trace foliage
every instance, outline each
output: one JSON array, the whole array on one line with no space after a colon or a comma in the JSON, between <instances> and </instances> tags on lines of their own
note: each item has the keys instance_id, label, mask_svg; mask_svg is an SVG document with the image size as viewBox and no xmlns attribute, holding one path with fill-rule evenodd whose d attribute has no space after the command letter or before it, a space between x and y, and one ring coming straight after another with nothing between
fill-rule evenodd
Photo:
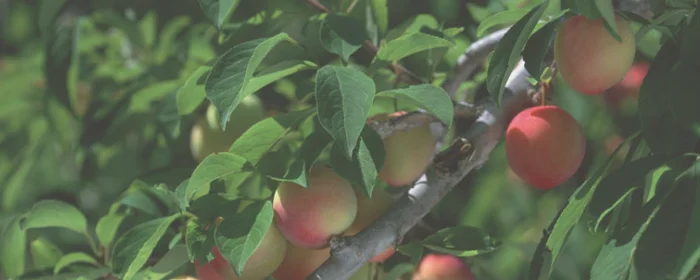
<instances>
[{"instance_id":1,"label":"foliage","mask_svg":"<svg viewBox=\"0 0 700 280\"><path fill-rule=\"evenodd\" d=\"M437 122L457 132L461 123L454 118L453 101L494 100L500 107L509 75L521 60L540 88L551 86L551 101L571 113L582 126L588 142L584 164L570 181L546 193L527 186L510 173L503 148L499 144L484 167L463 179L397 247L398 252L372 272L392 280L409 273L428 251L461 256L479 279L692 279L700 274L700 95L700 52L700 17L695 0L650 0L652 18L615 10L612 1L568 0L483 0L479 1L363 0L288 1L284 0L113 1L109 0L10 0L8 12L0 11L0 270L0 279L98 279L107 275L122 279L168 279L181 275L194 275L193 262L212 260L211 247L216 245L239 274L273 222L274 213L269 202L278 183L289 181L308 188L307 172L314 164L328 164L362 195L370 196L376 187L400 194L376 178L385 158L381 137L367 123L376 114L419 110L433 116ZM652 62L637 97L627 97L622 109L609 104L610 91L600 96L585 96L572 90L551 67L549 49L561 20L579 14L603 20L610 35L619 39L614 17L617 12L631 22L637 35L637 60ZM247 96L260 97L267 117L246 130L229 148L196 162L190 151L193 127L205 116L209 103L217 108L220 130L232 129L238 120L229 117ZM439 86L452 75L461 52L474 42L503 27L511 27L478 72L462 83L458 95L452 96ZM225 218L221 227L215 226L218 217ZM451 132L444 144L457 136Z\"/></svg>"}]
</instances>

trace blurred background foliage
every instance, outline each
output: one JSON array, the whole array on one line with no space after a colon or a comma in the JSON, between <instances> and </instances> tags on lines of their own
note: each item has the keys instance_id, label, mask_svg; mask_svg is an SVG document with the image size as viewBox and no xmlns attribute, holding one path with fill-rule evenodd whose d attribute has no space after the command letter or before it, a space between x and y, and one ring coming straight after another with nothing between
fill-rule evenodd
<instances>
[{"instance_id":1,"label":"blurred background foliage","mask_svg":"<svg viewBox=\"0 0 700 280\"><path fill-rule=\"evenodd\" d=\"M150 184L163 183L172 189L190 175L196 164L189 151L189 129L206 106L200 105L192 115L180 117L173 108L177 92L193 72L235 44L285 31L303 46L303 56L321 65L335 58L322 48L318 39L319 12L302 1L278 0L241 1L230 22L222 26L227 35L220 37L195 0L89 0L69 1L59 14L52 14L49 2L59 5L66 1L0 0L0 174L0 233L14 216L29 210L34 202L44 199L56 199L75 205L85 214L92 226L107 213L122 213L121 233L139 223L164 215L167 207L154 195L132 184L136 178ZM470 225L482 228L502 243L494 252L467 259L471 268L482 279L522 279L542 234L575 188L582 183L593 166L600 164L625 137L638 130L635 94L610 91L601 96L589 96L575 93L557 76L551 103L560 105L581 123L588 138L587 152L583 167L571 182L545 193L523 184L508 168L503 145L497 147L486 166L470 175L428 215L416 231L428 231L449 226ZM445 51L444 58L434 62L428 50L404 59L403 64L421 77L440 80L451 70L462 51L480 37L477 31L480 23L496 13L532 7L540 2L531 0L388 0L388 26L381 28L385 39L404 29L423 28L442 30L454 27L465 28L454 39L456 47ZM90 251L82 236L63 229L38 229L29 234L31 271L38 275L55 264L59 256L67 252ZM579 224L572 233L555 271L554 279L585 279L605 237L591 234L586 224ZM268 115L288 111L290 105L313 91L309 72L300 72L270 85L256 93L264 102ZM659 49L659 32L651 31L638 45L638 61L645 61ZM486 95L484 69L461 87L471 98ZM381 70L374 78L379 90L392 87L396 77L393 72ZM332 10L347 10L354 2L349 0L322 0ZM361 51L352 56L359 63L368 64L372 57ZM363 19L366 12L360 3L349 15ZM397 254L387 264L387 268L408 260ZM284 56L301 50L290 49L274 53ZM515 18L497 26L513 24ZM379 35L369 34L376 43ZM373 112L383 111L380 103ZM160 256L168 249L161 247Z\"/></svg>"}]
</instances>

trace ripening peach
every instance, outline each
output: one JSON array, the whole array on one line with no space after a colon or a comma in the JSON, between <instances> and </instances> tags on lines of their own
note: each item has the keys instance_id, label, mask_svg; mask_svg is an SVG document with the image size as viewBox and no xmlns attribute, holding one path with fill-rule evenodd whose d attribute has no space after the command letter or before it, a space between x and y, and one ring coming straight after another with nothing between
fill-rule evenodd
<instances>
[{"instance_id":1,"label":"ripening peach","mask_svg":"<svg viewBox=\"0 0 700 280\"><path fill-rule=\"evenodd\" d=\"M629 100L634 101L634 99L638 98L639 92L650 66L648 62L638 62L633 65L622 80L616 84L605 93L603 97L607 103L613 110L620 110L625 101Z\"/></svg>"},{"instance_id":2,"label":"ripening peach","mask_svg":"<svg viewBox=\"0 0 700 280\"><path fill-rule=\"evenodd\" d=\"M515 174L528 184L544 190L557 186L571 177L581 165L585 152L586 141L581 127L571 115L556 106L549 105L529 108L516 115L508 127L505 138L505 147L509 165Z\"/></svg>"},{"instance_id":3,"label":"ripening peach","mask_svg":"<svg viewBox=\"0 0 700 280\"><path fill-rule=\"evenodd\" d=\"M330 256L330 248L316 249L303 248L289 244L282 263L272 275L275 279L286 280L303 280L305 279L325 262Z\"/></svg>"},{"instance_id":4,"label":"ripening peach","mask_svg":"<svg viewBox=\"0 0 700 280\"><path fill-rule=\"evenodd\" d=\"M355 192L358 200L357 216L354 222L345 233L345 235L351 236L355 235L373 223L378 219L390 208L393 203L393 198L385 191L380 188L375 188L372 194L372 198L368 199L365 195L359 192ZM392 246L374 257L368 262L376 263L374 262L383 262L394 254L395 250L394 246Z\"/></svg>"},{"instance_id":5,"label":"ripening peach","mask_svg":"<svg viewBox=\"0 0 700 280\"><path fill-rule=\"evenodd\" d=\"M218 248L211 248L215 258L207 264L201 265L195 260L195 268L197 275L200 280L237 279L242 280L263 279L271 274L279 267L283 260L284 255L287 249L287 242L281 234L274 224L269 227L260 244L253 253L244 266L243 271L240 277L236 276L232 268L223 256Z\"/></svg>"},{"instance_id":6,"label":"ripening peach","mask_svg":"<svg viewBox=\"0 0 700 280\"><path fill-rule=\"evenodd\" d=\"M318 249L328 245L331 237L342 233L349 228L355 219L357 211L357 198L350 183L335 173L331 168L323 166L315 166L308 173L309 184L307 188L291 182L283 182L278 186L273 199L273 208L275 212L274 222L289 242L297 246L301 247Z\"/></svg>"},{"instance_id":7,"label":"ripening peach","mask_svg":"<svg viewBox=\"0 0 700 280\"><path fill-rule=\"evenodd\" d=\"M385 151L385 159L384 164L378 175L379 179L394 187L398 187L411 184L421 176L430 163L436 145L436 141L432 133L429 121L423 125L406 130L397 131L387 137L383 140ZM405 112L398 112L389 116L396 117L406 113Z\"/></svg>"},{"instance_id":8,"label":"ripening peach","mask_svg":"<svg viewBox=\"0 0 700 280\"><path fill-rule=\"evenodd\" d=\"M617 41L609 31L605 28L603 19L592 20L582 15L577 15L566 20L560 27L555 39L554 48L555 63L559 72L567 83L575 90L583 94L594 95L602 93L622 79L630 68L634 59L636 47L634 34L628 22L616 15L616 22L621 41Z\"/></svg>"},{"instance_id":9,"label":"ripening peach","mask_svg":"<svg viewBox=\"0 0 700 280\"><path fill-rule=\"evenodd\" d=\"M206 117L198 119L192 129L190 137L190 146L193 156L197 161L201 161L207 156L216 152L227 152L233 143L246 131L257 122L265 118L264 112L261 100L255 95L250 95L242 100L230 116L230 120L227 125L225 132L221 127L219 114L217 109L214 105L210 103L206 112Z\"/></svg>"},{"instance_id":10,"label":"ripening peach","mask_svg":"<svg viewBox=\"0 0 700 280\"><path fill-rule=\"evenodd\" d=\"M429 254L423 258L413 276L412 280L472 280L476 279L467 266L457 257L451 255L439 254Z\"/></svg>"}]
</instances>

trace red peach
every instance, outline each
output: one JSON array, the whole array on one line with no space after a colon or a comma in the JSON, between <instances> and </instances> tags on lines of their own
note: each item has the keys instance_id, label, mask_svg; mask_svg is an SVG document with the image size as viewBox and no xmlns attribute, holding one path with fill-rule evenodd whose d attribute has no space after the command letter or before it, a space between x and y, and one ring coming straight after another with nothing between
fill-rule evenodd
<instances>
[{"instance_id":1,"label":"red peach","mask_svg":"<svg viewBox=\"0 0 700 280\"><path fill-rule=\"evenodd\" d=\"M379 173L378 178L390 185L396 187L404 186L412 183L419 178L429 164L435 149L436 142L430 127L430 122L423 125L405 130L397 131L383 140L385 151L385 159L384 164ZM400 116L403 112L398 112L391 115L393 117Z\"/></svg>"},{"instance_id":2,"label":"red peach","mask_svg":"<svg viewBox=\"0 0 700 280\"><path fill-rule=\"evenodd\" d=\"M273 208L275 212L274 221L284 236L294 245L301 247L317 249L328 245L331 237L342 233L350 227L355 219L357 211L357 198L350 183L338 175L330 167L318 166L311 169L308 174L309 186L305 188L297 184L290 182L281 183L275 193L273 200Z\"/></svg>"},{"instance_id":3,"label":"red peach","mask_svg":"<svg viewBox=\"0 0 700 280\"><path fill-rule=\"evenodd\" d=\"M475 278L467 266L458 258L452 255L434 254L429 254L422 259L416 271L413 276L413 280L474 280Z\"/></svg>"},{"instance_id":4,"label":"red peach","mask_svg":"<svg viewBox=\"0 0 700 280\"><path fill-rule=\"evenodd\" d=\"M566 20L560 27L555 39L554 53L557 69L569 86L580 93L591 95L600 94L620 81L631 67L634 59L636 46L634 34L628 22L616 15L616 22L622 42L616 40L605 27L602 19L593 20L581 15L577 15Z\"/></svg>"},{"instance_id":5,"label":"red peach","mask_svg":"<svg viewBox=\"0 0 700 280\"><path fill-rule=\"evenodd\" d=\"M242 280L251 279L262 279L272 274L279 266L283 260L284 255L287 249L287 242L273 223L269 228L260 244L245 264L241 277L237 277L232 269L217 247L211 248L215 258L207 264L201 265L195 260L195 268L197 275L201 280L236 279Z\"/></svg>"},{"instance_id":6,"label":"red peach","mask_svg":"<svg viewBox=\"0 0 700 280\"><path fill-rule=\"evenodd\" d=\"M505 138L505 147L509 165L516 174L527 183L541 189L549 189L562 183L571 177L581 165L585 152L585 138L581 127L571 115L558 107L549 105L529 108L516 115L508 127Z\"/></svg>"},{"instance_id":7,"label":"red peach","mask_svg":"<svg viewBox=\"0 0 700 280\"><path fill-rule=\"evenodd\" d=\"M304 280L327 260L330 256L330 248L320 249L309 249L296 246L289 244L283 261L276 271L272 274L275 279L286 280Z\"/></svg>"},{"instance_id":8,"label":"red peach","mask_svg":"<svg viewBox=\"0 0 700 280\"><path fill-rule=\"evenodd\" d=\"M368 199L363 193L355 192L358 200L357 215L355 221L345 233L346 235L351 236L355 235L370 225L379 218L390 208L393 203L393 198L385 191L379 188L375 188L372 194L372 198ZM383 262L394 254L395 250L394 245L384 251L373 257L369 262L375 263L378 262Z\"/></svg>"}]
</instances>

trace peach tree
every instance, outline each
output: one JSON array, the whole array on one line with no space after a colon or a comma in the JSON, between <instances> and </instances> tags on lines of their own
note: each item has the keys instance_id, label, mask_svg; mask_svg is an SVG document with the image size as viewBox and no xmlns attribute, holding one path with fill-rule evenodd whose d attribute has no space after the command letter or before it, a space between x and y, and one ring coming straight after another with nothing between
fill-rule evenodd
<instances>
[{"instance_id":1,"label":"peach tree","mask_svg":"<svg viewBox=\"0 0 700 280\"><path fill-rule=\"evenodd\" d=\"M700 19L695 0L438 0L123 0L0 0L0 148L0 279L564 279L694 279L700 276L700 85Z\"/></svg>"}]
</instances>

